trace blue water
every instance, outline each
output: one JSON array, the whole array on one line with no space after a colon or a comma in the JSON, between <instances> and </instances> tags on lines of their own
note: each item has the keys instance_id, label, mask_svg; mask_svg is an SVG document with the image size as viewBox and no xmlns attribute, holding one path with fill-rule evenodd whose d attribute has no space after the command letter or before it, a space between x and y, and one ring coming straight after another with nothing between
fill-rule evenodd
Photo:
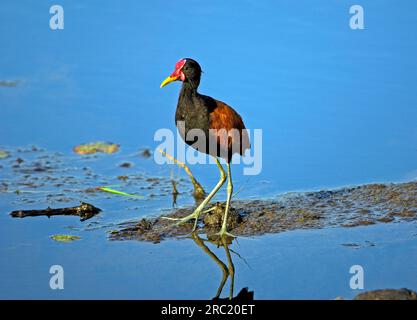
<instances>
[{"instance_id":1,"label":"blue water","mask_svg":"<svg viewBox=\"0 0 417 320\"><path fill-rule=\"evenodd\" d=\"M349 29L349 1L248 1L197 3L189 1L113 2L91 1L87 2L59 1L65 11L65 29L52 31L49 27L51 1L6 1L0 3L0 80L19 80L17 87L0 87L0 148L10 149L33 144L69 155L74 144L97 140L107 140L122 144L121 154L128 154L144 147L155 148L154 133L161 128L174 129L174 114L180 83L174 83L161 90L158 84L172 72L176 60L190 56L200 62L204 72L200 91L231 104L242 115L248 128L263 130L263 168L260 175L248 177L242 174L242 165L233 167L236 189L242 188L239 198L266 196L292 190L309 190L379 181L401 181L417 179L417 90L417 41L417 3L413 1L361 1L365 14L365 30ZM215 284L204 278L192 279L203 283L200 291L189 282L176 289L173 270L180 270L183 281L192 264L183 264L187 258L201 262L189 241L168 242L158 246L134 243L109 243L103 231L81 232L83 241L65 245L51 243L49 235L65 231L68 225L84 226L73 218L11 220L7 213L20 207L16 196L0 194L0 272L0 297L80 297L177 298L192 297L207 298ZM256 296L266 298L332 298L339 295L353 296L329 277L318 290L312 282L304 289L300 285L308 275L313 283L320 280L317 273L303 269L304 262L283 249L286 243L300 243L310 236L302 231L261 240L241 240L242 251L249 252L269 243L277 255L285 255L275 261L276 278L288 278L283 282L270 282L271 270L247 271L241 284L256 288ZM383 226L368 231L394 243L380 248L366 248L376 255L374 265L382 263L394 251L405 265L395 268L386 263L381 268L391 275L388 282L382 277L375 280L374 287L399 286L417 287L411 275L415 268L408 251L401 249ZM335 254L318 261L338 263L337 257L345 257L345 250L336 244L338 237L361 237L354 230L343 231L318 231L314 242L304 249L307 256L320 254L320 250L333 250ZM57 261L66 262L74 280L60 293L49 290L47 266ZM216 167L196 166L191 169L207 189L217 181ZM168 176L171 169L157 165L151 160L137 162L133 169ZM171 208L170 200L148 200L140 216ZM122 213L103 218L115 222L134 215L130 211L126 216ZM321 232L337 238L333 244L318 239ZM299 271L291 277L280 277L282 269L289 268ZM162 273L151 280L145 276L157 266ZM193 203L186 195L181 195L180 204ZM409 247L415 249L415 238L410 237Z\"/></svg>"}]
</instances>

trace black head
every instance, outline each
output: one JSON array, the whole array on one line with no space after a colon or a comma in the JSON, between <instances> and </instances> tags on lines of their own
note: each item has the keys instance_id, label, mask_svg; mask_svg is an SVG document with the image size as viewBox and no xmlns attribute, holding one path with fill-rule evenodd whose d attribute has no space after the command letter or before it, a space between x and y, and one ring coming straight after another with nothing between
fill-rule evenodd
<instances>
[{"instance_id":1,"label":"black head","mask_svg":"<svg viewBox=\"0 0 417 320\"><path fill-rule=\"evenodd\" d=\"M184 73L185 77L185 81L187 81L194 84L195 87L198 87L201 78L202 70L198 62L190 58L186 58L185 60L186 62L182 69L183 74Z\"/></svg>"},{"instance_id":2,"label":"black head","mask_svg":"<svg viewBox=\"0 0 417 320\"><path fill-rule=\"evenodd\" d=\"M199 85L202 71L200 66L197 61L190 58L186 58L180 60L176 63L174 72L161 83L161 88L167 84L174 81L179 80L185 83L189 83L193 87L196 89Z\"/></svg>"}]
</instances>

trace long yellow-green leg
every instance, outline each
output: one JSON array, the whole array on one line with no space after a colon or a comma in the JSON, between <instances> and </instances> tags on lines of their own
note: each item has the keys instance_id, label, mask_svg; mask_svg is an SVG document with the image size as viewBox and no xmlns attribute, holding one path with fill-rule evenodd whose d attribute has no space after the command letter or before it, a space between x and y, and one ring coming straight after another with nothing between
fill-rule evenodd
<instances>
[{"instance_id":1,"label":"long yellow-green leg","mask_svg":"<svg viewBox=\"0 0 417 320\"><path fill-rule=\"evenodd\" d=\"M220 172L220 179L219 181L214 188L209 194L200 204L194 211L193 213L183 218L177 219L172 219L172 218L169 220L179 220L177 224L181 224L190 220L191 219L195 219L195 221L193 231L196 229L199 217L205 207L209 202L222 186L226 180L226 174L222 166L217 158L216 157L216 162Z\"/></svg>"},{"instance_id":2,"label":"long yellow-green leg","mask_svg":"<svg viewBox=\"0 0 417 320\"><path fill-rule=\"evenodd\" d=\"M231 168L230 163L227 163L227 171L228 178L227 191L227 195L226 206L224 215L221 229L219 233L216 235L223 236L235 237L235 236L227 232L227 220L230 207L230 204L233 192L233 186L231 172Z\"/></svg>"}]
</instances>

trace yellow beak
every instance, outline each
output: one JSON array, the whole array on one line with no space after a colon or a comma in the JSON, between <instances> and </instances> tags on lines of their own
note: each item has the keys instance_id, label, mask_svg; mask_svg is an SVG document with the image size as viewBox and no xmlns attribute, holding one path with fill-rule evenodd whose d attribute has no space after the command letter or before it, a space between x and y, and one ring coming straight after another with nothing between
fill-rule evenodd
<instances>
[{"instance_id":1,"label":"yellow beak","mask_svg":"<svg viewBox=\"0 0 417 320\"><path fill-rule=\"evenodd\" d=\"M160 88L161 88L170 83L179 79L179 77L171 76L169 76L161 83Z\"/></svg>"}]
</instances>

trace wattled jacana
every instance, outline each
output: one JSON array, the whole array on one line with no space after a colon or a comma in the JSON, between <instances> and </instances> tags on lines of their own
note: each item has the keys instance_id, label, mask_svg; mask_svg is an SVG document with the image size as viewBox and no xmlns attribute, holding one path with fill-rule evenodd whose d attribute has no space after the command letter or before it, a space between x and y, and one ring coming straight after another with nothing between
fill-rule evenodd
<instances>
[{"instance_id":1,"label":"wattled jacana","mask_svg":"<svg viewBox=\"0 0 417 320\"><path fill-rule=\"evenodd\" d=\"M195 219L193 231L197 228L197 220L205 207L222 186L226 180L226 174L222 166L219 161L218 157L225 159L227 164L227 175L228 179L226 207L219 236L227 235L234 237L227 230L227 220L233 188L230 164L233 154L236 153L243 155L246 149L250 148L249 138L241 116L232 108L223 102L214 99L210 97L198 93L197 90L200 83L201 75L202 71L200 65L193 59L188 58L179 60L176 64L174 72L161 83L161 88L171 82L179 80L183 82L177 106L175 119L177 127L183 140L190 146L199 151L214 156L220 172L220 180L214 188L195 210L192 214L180 219L178 223L183 223L191 219Z\"/></svg>"}]
</instances>

